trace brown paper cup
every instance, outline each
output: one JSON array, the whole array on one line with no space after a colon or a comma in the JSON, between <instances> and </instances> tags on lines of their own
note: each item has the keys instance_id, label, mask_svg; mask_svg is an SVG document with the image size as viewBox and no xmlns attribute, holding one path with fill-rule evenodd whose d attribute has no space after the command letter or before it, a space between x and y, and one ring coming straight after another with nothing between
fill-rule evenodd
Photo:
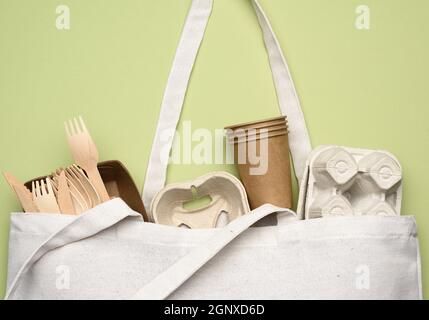
<instances>
[{"instance_id":1,"label":"brown paper cup","mask_svg":"<svg viewBox=\"0 0 429 320\"><path fill-rule=\"evenodd\" d=\"M291 169L290 164L287 124L286 118L282 117L283 125L278 123L273 126L272 123L279 120L278 118L251 123L250 125L256 126L260 129L266 129L265 133L259 133L247 135L241 132L237 135L229 131L228 142L234 145L234 158L242 181L246 189L248 196L251 208L254 209L266 203L270 203L277 206L285 208L292 208L293 204L292 199ZM259 158L266 163L266 171L262 174L255 174L255 168L262 164L252 164L251 154L254 154L255 149ZM226 128L231 130L244 129L238 125ZM244 124L245 128L249 128L249 124ZM252 150L249 155L249 147ZM265 148L261 145L265 143Z\"/></svg>"}]
</instances>

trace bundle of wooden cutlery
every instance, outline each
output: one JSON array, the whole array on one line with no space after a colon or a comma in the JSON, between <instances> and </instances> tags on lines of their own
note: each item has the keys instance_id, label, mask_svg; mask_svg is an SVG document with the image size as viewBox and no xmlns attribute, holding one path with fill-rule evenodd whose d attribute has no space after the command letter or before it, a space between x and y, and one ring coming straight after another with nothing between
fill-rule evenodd
<instances>
[{"instance_id":1,"label":"bundle of wooden cutlery","mask_svg":"<svg viewBox=\"0 0 429 320\"><path fill-rule=\"evenodd\" d=\"M134 210L142 214L146 220L147 216L138 190L128 171L119 161L109 161L98 164L99 154L96 146L82 118L80 117L65 122L65 129L68 142L75 164L55 170L51 175L31 180L24 184L8 172L4 173L5 177L21 204L25 212L59 213L63 214L76 215L83 213L109 200L113 197L120 197Z\"/></svg>"},{"instance_id":2,"label":"bundle of wooden cutlery","mask_svg":"<svg viewBox=\"0 0 429 320\"><path fill-rule=\"evenodd\" d=\"M58 169L50 176L32 180L24 185L10 173L3 173L6 179L16 194L25 212L61 213L64 214L80 214L102 203L100 196L84 171L75 164L65 169Z\"/></svg>"}]
</instances>

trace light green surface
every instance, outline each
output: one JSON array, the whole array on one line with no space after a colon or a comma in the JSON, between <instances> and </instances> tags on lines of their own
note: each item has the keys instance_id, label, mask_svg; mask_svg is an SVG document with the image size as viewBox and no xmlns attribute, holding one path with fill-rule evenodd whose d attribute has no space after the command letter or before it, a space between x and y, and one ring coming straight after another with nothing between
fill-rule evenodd
<instances>
[{"instance_id":1,"label":"light green surface","mask_svg":"<svg viewBox=\"0 0 429 320\"><path fill-rule=\"evenodd\" d=\"M76 115L83 115L97 143L103 159L120 159L128 166L138 185L142 185L163 92L177 43L190 1L178 0L92 0L38 1L0 0L0 170L9 170L23 180L51 172L56 167L67 165L71 161L63 133L62 121ZM358 147L388 149L400 159L404 172L404 191L403 214L415 214L418 223L423 266L424 296L429 296L429 227L427 184L429 180L429 94L427 77L429 73L429 23L428 19L429 1L423 0L260 0L270 18L289 63L306 117L313 144L334 144ZM276 116L278 111L267 59L256 18L249 0L215 0L215 6L191 81L182 119L191 120L194 128L220 128L230 124ZM20 209L4 180L0 178L0 291L4 291L6 280L9 212ZM208 166L174 165L169 172L169 181L178 181L196 177L208 171L225 169L233 172L233 168L219 165ZM71 12L71 31L60 31L55 28L55 9L58 4L70 5ZM363 31L355 28L355 8L362 3L371 8L371 29Z\"/></svg>"}]
</instances>

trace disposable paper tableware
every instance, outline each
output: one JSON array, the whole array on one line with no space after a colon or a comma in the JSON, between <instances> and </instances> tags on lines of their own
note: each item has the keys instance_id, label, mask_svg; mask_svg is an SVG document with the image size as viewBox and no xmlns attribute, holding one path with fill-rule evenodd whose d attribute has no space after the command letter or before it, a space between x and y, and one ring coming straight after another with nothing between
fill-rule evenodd
<instances>
[{"instance_id":1,"label":"disposable paper tableware","mask_svg":"<svg viewBox=\"0 0 429 320\"><path fill-rule=\"evenodd\" d=\"M291 174L288 134L288 126L286 116L226 127L227 137L228 142L233 145L234 151L234 156L240 176L248 194L251 209L254 209L266 203L270 203L277 206L285 208L292 208L292 197ZM254 158L252 161L253 153L257 153L260 160L258 165L261 169L255 170ZM266 148L262 147L265 142Z\"/></svg>"},{"instance_id":2,"label":"disposable paper tableware","mask_svg":"<svg viewBox=\"0 0 429 320\"><path fill-rule=\"evenodd\" d=\"M306 190L301 190L300 204L297 212L303 211L306 219L342 215L374 215L391 216L400 215L402 194L402 171L398 160L390 153L385 151L350 148L334 146L322 146L315 149L311 154L308 161L308 174L307 181L303 181L302 186L306 186Z\"/></svg>"},{"instance_id":3,"label":"disposable paper tableware","mask_svg":"<svg viewBox=\"0 0 429 320\"><path fill-rule=\"evenodd\" d=\"M208 228L223 227L229 222L249 212L250 211L245 190L240 181L232 175L225 172L215 172L202 176L195 180L182 183L170 184L159 192L152 202L151 211L151 220L160 224L171 225L179 227L184 226L192 229L199 228ZM193 189L200 196L209 196L211 199L210 203L200 208L188 210L183 207L185 203L194 199Z\"/></svg>"},{"instance_id":4,"label":"disposable paper tableware","mask_svg":"<svg viewBox=\"0 0 429 320\"><path fill-rule=\"evenodd\" d=\"M138 189L128 170L126 168L120 161L114 160L99 163L98 168L104 184L110 197L114 198L119 197L132 209L142 215L145 221L148 221L148 217L145 209Z\"/></svg>"}]
</instances>

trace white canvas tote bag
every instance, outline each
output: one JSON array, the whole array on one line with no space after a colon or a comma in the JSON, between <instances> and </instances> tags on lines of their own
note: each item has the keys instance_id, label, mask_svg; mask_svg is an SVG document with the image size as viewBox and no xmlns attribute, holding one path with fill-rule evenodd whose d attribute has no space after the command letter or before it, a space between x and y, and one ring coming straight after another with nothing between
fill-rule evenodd
<instances>
[{"instance_id":1,"label":"white canvas tote bag","mask_svg":"<svg viewBox=\"0 0 429 320\"><path fill-rule=\"evenodd\" d=\"M133 211L120 199L114 199L78 216L47 214L15 213L11 215L7 299L300 299L421 299L420 257L415 220L410 216L385 217L369 216L300 220L294 212L267 204L233 221L223 229L184 229L144 222L139 214ZM176 128L192 68L212 9L212 0L194 0L187 18L165 92L147 174L143 197L147 209L156 192L165 185L166 161L174 137L166 142L161 140L161 132ZM295 170L299 179L305 170L306 158L311 149L306 127L297 96L284 57L266 16L256 0L252 0L264 37L282 114L289 118L290 144ZM278 226L250 228L257 221L273 213L278 213Z\"/></svg>"}]
</instances>

